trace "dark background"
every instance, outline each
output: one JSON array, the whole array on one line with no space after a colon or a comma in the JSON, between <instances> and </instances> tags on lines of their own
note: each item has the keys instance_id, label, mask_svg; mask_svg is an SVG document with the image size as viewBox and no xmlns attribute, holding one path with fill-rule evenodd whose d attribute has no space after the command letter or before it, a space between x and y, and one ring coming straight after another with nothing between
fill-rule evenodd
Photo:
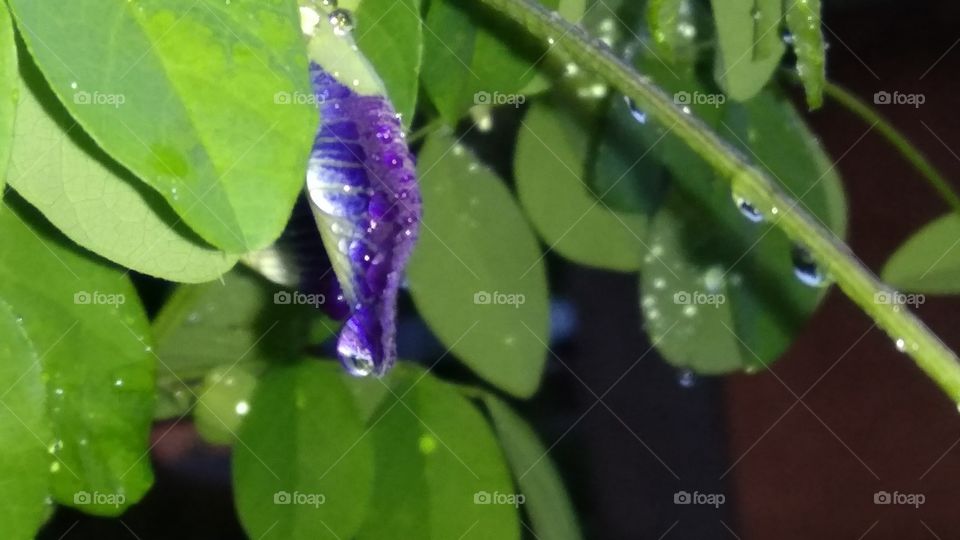
<instances>
[{"instance_id":1,"label":"dark background","mask_svg":"<svg viewBox=\"0 0 960 540\"><path fill-rule=\"evenodd\" d=\"M686 381L653 353L640 328L635 278L565 265L554 277L554 284L566 292L579 324L574 339L554 347L562 362L552 357L541 393L521 409L533 421L563 472L588 538L769 539L960 538L960 413L873 323L835 289L787 354L768 373ZM879 109L951 179L960 178L958 107L960 103L960 6L955 2L827 1L828 77L869 101L878 90L925 94L926 103L920 107L889 105ZM146 499L118 521L91 518L69 509L58 509L42 538L242 539L231 504L228 451L203 445L186 422L156 427L154 455L157 483ZM839 166L849 196L852 248L868 266L878 271L891 252L918 227L948 210L921 178L870 126L831 102L808 118ZM928 298L918 312L951 348L960 349L957 325L960 303L949 298ZM719 508L672 504L676 491L725 494L726 503ZM926 501L921 507L874 505L875 491L924 494Z\"/></svg>"}]
</instances>

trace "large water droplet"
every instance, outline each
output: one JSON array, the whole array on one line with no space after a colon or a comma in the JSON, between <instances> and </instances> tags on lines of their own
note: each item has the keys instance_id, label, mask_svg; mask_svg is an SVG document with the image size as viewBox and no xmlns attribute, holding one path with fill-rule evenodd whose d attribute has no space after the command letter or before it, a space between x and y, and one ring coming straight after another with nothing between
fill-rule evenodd
<instances>
[{"instance_id":1,"label":"large water droplet","mask_svg":"<svg viewBox=\"0 0 960 540\"><path fill-rule=\"evenodd\" d=\"M807 250L796 246L792 251L791 256L795 274L799 281L804 284L813 287L821 287L825 285L827 280L822 272Z\"/></svg>"},{"instance_id":2,"label":"large water droplet","mask_svg":"<svg viewBox=\"0 0 960 540\"><path fill-rule=\"evenodd\" d=\"M764 218L762 213L748 201L742 197L734 195L734 201L740 213L750 221L756 223L763 221Z\"/></svg>"},{"instance_id":3,"label":"large water droplet","mask_svg":"<svg viewBox=\"0 0 960 540\"><path fill-rule=\"evenodd\" d=\"M636 121L641 124L646 124L647 120L647 116L646 113L640 110L632 99L624 95L624 100L631 114Z\"/></svg>"},{"instance_id":4,"label":"large water droplet","mask_svg":"<svg viewBox=\"0 0 960 540\"><path fill-rule=\"evenodd\" d=\"M349 34L353 30L354 26L353 18L349 11L342 9L335 9L330 14L328 19L334 30L334 33L341 36Z\"/></svg>"}]
</instances>

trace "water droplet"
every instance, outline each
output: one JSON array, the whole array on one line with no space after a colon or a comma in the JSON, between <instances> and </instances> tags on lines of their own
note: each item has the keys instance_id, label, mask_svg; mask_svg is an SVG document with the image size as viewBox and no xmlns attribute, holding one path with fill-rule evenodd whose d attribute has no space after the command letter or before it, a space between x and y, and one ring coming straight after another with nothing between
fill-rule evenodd
<instances>
[{"instance_id":1,"label":"water droplet","mask_svg":"<svg viewBox=\"0 0 960 540\"><path fill-rule=\"evenodd\" d=\"M764 220L763 214L744 198L734 195L734 201L740 213L750 221L754 223L758 223Z\"/></svg>"},{"instance_id":2,"label":"water droplet","mask_svg":"<svg viewBox=\"0 0 960 540\"><path fill-rule=\"evenodd\" d=\"M124 384L124 380L119 378L114 381L114 386L117 387L122 387Z\"/></svg>"},{"instance_id":3,"label":"water droplet","mask_svg":"<svg viewBox=\"0 0 960 540\"><path fill-rule=\"evenodd\" d=\"M714 265L705 272L703 278L705 287L711 292L719 291L723 286L725 282L725 274L722 267L718 265Z\"/></svg>"},{"instance_id":4,"label":"water droplet","mask_svg":"<svg viewBox=\"0 0 960 540\"><path fill-rule=\"evenodd\" d=\"M904 339L900 338L898 338L895 343L896 347L898 351L903 352L906 350L906 343Z\"/></svg>"},{"instance_id":5,"label":"water droplet","mask_svg":"<svg viewBox=\"0 0 960 540\"><path fill-rule=\"evenodd\" d=\"M666 284L666 283L665 279L661 278L655 278L653 281L653 287L656 289L661 289L665 288Z\"/></svg>"},{"instance_id":6,"label":"water droplet","mask_svg":"<svg viewBox=\"0 0 960 540\"><path fill-rule=\"evenodd\" d=\"M78 83L74 81L75 82L71 82L70 87L75 90L78 88Z\"/></svg>"},{"instance_id":7,"label":"water droplet","mask_svg":"<svg viewBox=\"0 0 960 540\"><path fill-rule=\"evenodd\" d=\"M647 120L647 116L646 113L637 108L636 103L630 98L624 95L624 100L631 114L636 121L641 124L646 124Z\"/></svg>"},{"instance_id":8,"label":"water droplet","mask_svg":"<svg viewBox=\"0 0 960 540\"><path fill-rule=\"evenodd\" d=\"M244 400L245 401L239 401L235 406L235 411L237 415L242 416L246 415L250 411L250 406L248 402Z\"/></svg>"},{"instance_id":9,"label":"water droplet","mask_svg":"<svg viewBox=\"0 0 960 540\"><path fill-rule=\"evenodd\" d=\"M351 13L344 9L335 9L330 14L328 19L334 30L335 34L342 36L349 34L354 29L354 24Z\"/></svg>"},{"instance_id":10,"label":"water droplet","mask_svg":"<svg viewBox=\"0 0 960 540\"><path fill-rule=\"evenodd\" d=\"M807 250L796 246L792 251L791 256L794 269L794 273L799 281L804 284L813 287L820 287L825 285L827 280L814 260Z\"/></svg>"},{"instance_id":11,"label":"water droplet","mask_svg":"<svg viewBox=\"0 0 960 540\"><path fill-rule=\"evenodd\" d=\"M678 375L677 380L678 384L683 388L689 389L695 386L697 381L696 375L690 370L681 370Z\"/></svg>"},{"instance_id":12,"label":"water droplet","mask_svg":"<svg viewBox=\"0 0 960 540\"><path fill-rule=\"evenodd\" d=\"M336 9L338 6L338 1L336 0L320 0L320 5L324 7L325 8L332 9Z\"/></svg>"},{"instance_id":13,"label":"water droplet","mask_svg":"<svg viewBox=\"0 0 960 540\"><path fill-rule=\"evenodd\" d=\"M683 310L683 314L688 317L692 317L696 315L697 313L697 307L693 305L686 305Z\"/></svg>"}]
</instances>

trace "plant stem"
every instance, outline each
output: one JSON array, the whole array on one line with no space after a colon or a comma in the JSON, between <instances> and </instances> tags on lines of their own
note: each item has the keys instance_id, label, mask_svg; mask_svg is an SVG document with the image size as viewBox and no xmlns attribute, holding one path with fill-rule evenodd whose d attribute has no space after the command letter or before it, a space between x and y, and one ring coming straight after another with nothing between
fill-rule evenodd
<instances>
[{"instance_id":1,"label":"plant stem","mask_svg":"<svg viewBox=\"0 0 960 540\"><path fill-rule=\"evenodd\" d=\"M825 93L855 114L869 123L874 124L880 133L920 172L931 186L951 208L953 212L960 214L960 197L951 187L949 183L918 149L891 124L866 103L843 87L828 82L825 87Z\"/></svg>"},{"instance_id":2,"label":"plant stem","mask_svg":"<svg viewBox=\"0 0 960 540\"><path fill-rule=\"evenodd\" d=\"M892 291L858 260L847 246L800 207L764 172L750 163L739 151L726 143L703 123L676 106L671 98L598 41L592 39L582 28L569 24L557 14L546 11L539 3L529 0L480 0L485 4L521 25L532 35L552 45L553 50L579 63L583 69L591 71L634 102L681 139L731 182L732 190L763 212L794 241L803 246L835 281L842 291L895 340L899 348L909 355L955 402L960 402L960 364L956 355L905 307L889 301Z\"/></svg>"}]
</instances>

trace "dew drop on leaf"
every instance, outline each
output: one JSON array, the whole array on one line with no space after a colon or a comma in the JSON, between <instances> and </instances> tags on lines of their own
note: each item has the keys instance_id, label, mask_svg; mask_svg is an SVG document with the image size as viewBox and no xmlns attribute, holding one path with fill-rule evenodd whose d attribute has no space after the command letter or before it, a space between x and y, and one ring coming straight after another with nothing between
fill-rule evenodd
<instances>
[{"instance_id":1,"label":"dew drop on leaf","mask_svg":"<svg viewBox=\"0 0 960 540\"><path fill-rule=\"evenodd\" d=\"M333 27L335 35L343 36L348 34L353 30L354 26L353 18L349 11L342 9L336 9L331 12L328 20Z\"/></svg>"},{"instance_id":2,"label":"dew drop on leaf","mask_svg":"<svg viewBox=\"0 0 960 540\"><path fill-rule=\"evenodd\" d=\"M695 386L697 381L696 375L690 370L682 370L678 373L677 380L678 384L683 388L687 389L691 388Z\"/></svg>"},{"instance_id":3,"label":"dew drop on leaf","mask_svg":"<svg viewBox=\"0 0 960 540\"><path fill-rule=\"evenodd\" d=\"M631 114L636 121L641 124L645 124L647 121L647 117L646 113L640 110L632 99L624 95L625 102Z\"/></svg>"},{"instance_id":4,"label":"dew drop on leaf","mask_svg":"<svg viewBox=\"0 0 960 540\"><path fill-rule=\"evenodd\" d=\"M800 282L811 287L821 287L825 285L827 281L824 275L807 250L796 246L792 251L791 256L795 275Z\"/></svg>"},{"instance_id":5,"label":"dew drop on leaf","mask_svg":"<svg viewBox=\"0 0 960 540\"><path fill-rule=\"evenodd\" d=\"M747 218L750 222L757 223L761 222L764 218L762 213L758 209L745 199L742 197L734 195L734 201L737 208L743 216Z\"/></svg>"}]
</instances>

